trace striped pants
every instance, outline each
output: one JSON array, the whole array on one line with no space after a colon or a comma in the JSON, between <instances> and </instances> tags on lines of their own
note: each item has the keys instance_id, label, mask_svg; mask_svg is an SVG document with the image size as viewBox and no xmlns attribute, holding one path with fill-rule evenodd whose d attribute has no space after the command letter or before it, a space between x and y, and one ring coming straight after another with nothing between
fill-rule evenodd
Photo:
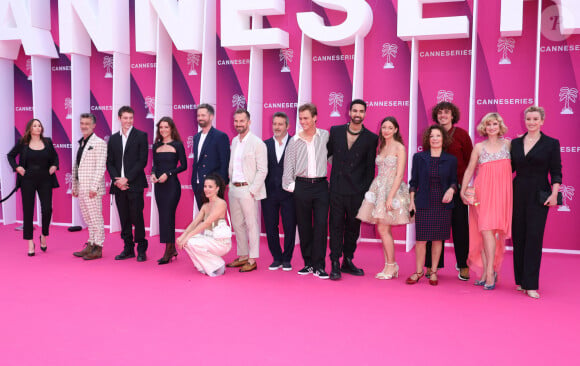
<instances>
[{"instance_id":1,"label":"striped pants","mask_svg":"<svg viewBox=\"0 0 580 366\"><path fill-rule=\"evenodd\" d=\"M104 227L104 221L102 211L102 195L97 194L94 198L89 198L89 191L85 192L79 192L78 198L81 211L84 221L88 224L89 237L88 242L95 245L102 246L105 238Z\"/></svg>"}]
</instances>

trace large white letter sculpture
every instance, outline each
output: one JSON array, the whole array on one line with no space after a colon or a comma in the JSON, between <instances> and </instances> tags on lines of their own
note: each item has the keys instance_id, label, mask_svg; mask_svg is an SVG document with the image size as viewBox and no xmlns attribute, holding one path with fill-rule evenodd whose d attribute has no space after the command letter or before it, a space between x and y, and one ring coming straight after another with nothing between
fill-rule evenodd
<instances>
[{"instance_id":1,"label":"large white letter sculpture","mask_svg":"<svg viewBox=\"0 0 580 366\"><path fill-rule=\"evenodd\" d=\"M204 1L206 7L213 3L213 12L215 16L215 2L199 0L136 0L136 51L156 55L155 102L153 125L162 117L173 115L173 94L172 41L179 51L202 53L203 38L204 32L208 32L208 28L204 26ZM159 231L158 211L154 193L151 197L150 228L150 235L157 235ZM213 48L208 53L213 52L215 60L215 20L209 30L214 38ZM202 64L202 76L205 69L213 68L213 75L215 75L215 61L212 65ZM215 76L211 83L215 91ZM201 90L205 88L202 83ZM155 188L153 183L153 194Z\"/></svg>"},{"instance_id":2,"label":"large white letter sculpture","mask_svg":"<svg viewBox=\"0 0 580 366\"><path fill-rule=\"evenodd\" d=\"M33 111L34 117L41 120L45 129L45 135L52 136L52 103L50 59L59 57L50 32L50 0L31 0L27 2L20 0L0 0L0 81L0 120L4 128L0 138L0 152L4 157L14 144L15 140L14 129L15 122L14 87L14 62L17 58L20 46L23 46L25 54L31 56L32 76ZM5 159L1 159L0 164L0 180L3 196L8 194L14 187L14 173ZM4 225L12 223L16 220L16 212L15 199L11 198L2 204Z\"/></svg>"},{"instance_id":3,"label":"large white letter sculpture","mask_svg":"<svg viewBox=\"0 0 580 366\"><path fill-rule=\"evenodd\" d=\"M373 15L371 8L365 0L312 0L317 4L326 8L346 12L347 16L343 23L333 26L325 26L322 18L313 12L297 13L298 24L303 33L302 38L298 100L298 105L312 101L312 39L330 46L347 46L355 43L353 75L352 98L363 98L364 60L364 39L372 27Z\"/></svg>"},{"instance_id":4,"label":"large white letter sculpture","mask_svg":"<svg viewBox=\"0 0 580 366\"><path fill-rule=\"evenodd\" d=\"M458 2L466 0L398 0L397 35L404 40L411 40L411 67L410 90L409 121L409 156L412 156L417 150L417 119L418 97L418 58L419 40L465 38L469 37L469 22L467 17L463 16L432 18L423 19L423 4L432 3ZM407 235L406 245L407 251L411 250L415 243L415 231L414 224L407 225L406 233ZM410 177L411 171L411 165L408 163L408 174Z\"/></svg>"},{"instance_id":5,"label":"large white letter sculpture","mask_svg":"<svg viewBox=\"0 0 580 366\"><path fill-rule=\"evenodd\" d=\"M285 0L248 0L244 1L234 0L221 0L221 42L223 47L235 50L250 50L250 66L247 105L252 118L251 131L258 136L262 136L263 77L263 49L289 48L289 36L287 32L277 28L263 29L263 16L285 14Z\"/></svg>"},{"instance_id":6,"label":"large white letter sculpture","mask_svg":"<svg viewBox=\"0 0 580 366\"><path fill-rule=\"evenodd\" d=\"M119 123L117 117L117 111L121 106L130 104L130 89L129 4L128 0L59 0L59 27L60 49L62 53L71 54L71 75L72 123L72 161L74 162L78 147L76 141L81 138L78 118L81 113L90 111L90 69L91 39L98 51L109 53L113 55L112 126L113 133L119 129ZM114 200L112 200L110 219L110 232L119 231L120 225ZM83 223L77 200L73 198L72 203L73 207L72 214L73 226Z\"/></svg>"}]
</instances>

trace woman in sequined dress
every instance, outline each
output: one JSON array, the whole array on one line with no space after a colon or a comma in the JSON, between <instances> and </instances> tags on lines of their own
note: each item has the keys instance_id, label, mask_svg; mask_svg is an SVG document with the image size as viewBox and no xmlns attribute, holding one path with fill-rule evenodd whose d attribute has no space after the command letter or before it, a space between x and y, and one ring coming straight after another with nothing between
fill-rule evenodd
<instances>
[{"instance_id":1,"label":"woman in sequined dress","mask_svg":"<svg viewBox=\"0 0 580 366\"><path fill-rule=\"evenodd\" d=\"M372 183L359 210L357 217L362 221L377 225L377 230L381 238L385 260L385 268L374 277L380 279L391 279L397 277L399 268L395 260L394 242L391 231L391 226L409 224L409 190L407 185L403 180L404 172L406 168L406 150L399 129L398 123L394 117L386 117L381 123L379 138L378 154L376 158L376 163L378 167L378 174Z\"/></svg>"}]
</instances>

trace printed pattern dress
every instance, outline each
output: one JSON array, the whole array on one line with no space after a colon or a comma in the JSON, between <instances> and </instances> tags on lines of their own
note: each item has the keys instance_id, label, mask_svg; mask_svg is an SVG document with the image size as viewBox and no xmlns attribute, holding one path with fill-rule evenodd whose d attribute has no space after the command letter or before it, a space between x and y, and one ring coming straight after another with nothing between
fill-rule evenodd
<instances>
[{"instance_id":1,"label":"printed pattern dress","mask_svg":"<svg viewBox=\"0 0 580 366\"><path fill-rule=\"evenodd\" d=\"M470 248L468 260L468 265L476 270L483 268L481 255L483 248L481 231L486 230L494 231L496 240L496 249L494 261L494 268L497 273L501 266L505 249L505 239L511 237L512 214L513 208L513 194L511 160L508 145L506 141L502 147L497 153L488 153L483 146L478 162L477 174L474 183L475 192L474 205L470 206L469 215L470 241Z\"/></svg>"},{"instance_id":2,"label":"printed pattern dress","mask_svg":"<svg viewBox=\"0 0 580 366\"><path fill-rule=\"evenodd\" d=\"M389 225L403 225L410 223L409 212L410 198L408 185L402 181L392 202L393 210L386 210L386 201L395 179L398 159L396 155L388 155L384 157L377 156L375 160L378 170L378 174L373 181L357 214L357 218L364 222L375 224L379 223Z\"/></svg>"}]
</instances>

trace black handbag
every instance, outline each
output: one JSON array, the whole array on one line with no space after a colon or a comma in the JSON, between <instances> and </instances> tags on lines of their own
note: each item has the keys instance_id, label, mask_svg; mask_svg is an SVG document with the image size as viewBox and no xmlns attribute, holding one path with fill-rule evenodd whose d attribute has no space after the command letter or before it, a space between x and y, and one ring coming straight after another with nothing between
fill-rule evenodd
<instances>
[{"instance_id":1,"label":"black handbag","mask_svg":"<svg viewBox=\"0 0 580 366\"><path fill-rule=\"evenodd\" d=\"M551 191L538 190L538 200L541 205L543 205L552 193ZM560 206L563 204L563 200L562 193L558 191L557 198L557 205Z\"/></svg>"}]
</instances>

